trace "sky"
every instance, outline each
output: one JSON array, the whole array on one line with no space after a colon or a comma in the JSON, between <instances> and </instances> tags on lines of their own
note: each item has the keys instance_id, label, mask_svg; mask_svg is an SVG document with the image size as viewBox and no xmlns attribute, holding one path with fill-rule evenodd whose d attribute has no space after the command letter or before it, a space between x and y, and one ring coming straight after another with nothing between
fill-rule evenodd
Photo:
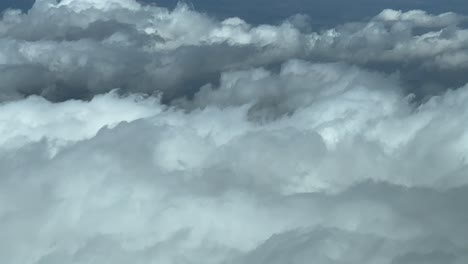
<instances>
[{"instance_id":1,"label":"sky","mask_svg":"<svg viewBox=\"0 0 468 264\"><path fill-rule=\"evenodd\" d=\"M323 27L330 26L351 21L359 21L367 19L373 16L384 8L389 8L408 11L414 9L420 9L437 13L455 11L458 13L468 14L468 7L464 0L428 0L424 1L418 0L356 0L352 1L342 0L292 0L288 1L272 0L253 0L249 1L241 0L192 0L188 1L182 1L193 7L198 11L202 12L221 19L235 16L240 17L250 23L256 24L269 23L279 23L283 20L291 16L298 14L305 14L311 16L311 24L317 27ZM33 4L35 0L3 0L0 4L0 11L9 8L19 8L27 11ZM138 0L143 3L155 4L162 7L173 8L177 5L178 1L172 0Z\"/></svg>"},{"instance_id":2,"label":"sky","mask_svg":"<svg viewBox=\"0 0 468 264\"><path fill-rule=\"evenodd\" d=\"M191 4L197 10L221 18L236 16L240 17L251 23L257 24L266 23L278 23L285 19L296 14L305 14L310 16L313 24L318 27L332 26L341 23L352 21L359 21L367 19L373 16L384 8L390 8L398 10L404 10L421 9L431 12L441 12L456 11L459 13L468 13L468 8L465 1L461 0L448 0L444 1L436 0L428 0L424 1L416 0L356 0L352 1L344 0L292 0L288 1L272 0L254 0L250 1L218 0L194 0L186 2ZM174 7L178 1L168 0L145 0L145 2L152 3L167 7Z\"/></svg>"},{"instance_id":3,"label":"sky","mask_svg":"<svg viewBox=\"0 0 468 264\"><path fill-rule=\"evenodd\" d=\"M196 1L181 3L159 1L155 4L128 0L38 0L2 2L0 22L0 238L0 263L25 264L125 264L129 263L206 264L464 264L468 262L468 213L465 202L468 198L468 6L460 1L288 1Z\"/></svg>"}]
</instances>

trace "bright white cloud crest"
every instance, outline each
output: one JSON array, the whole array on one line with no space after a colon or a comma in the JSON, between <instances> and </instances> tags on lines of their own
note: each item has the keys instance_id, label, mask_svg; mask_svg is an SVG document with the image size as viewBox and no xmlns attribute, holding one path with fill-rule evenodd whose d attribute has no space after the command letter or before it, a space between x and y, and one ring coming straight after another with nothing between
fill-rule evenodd
<instances>
[{"instance_id":1,"label":"bright white cloud crest","mask_svg":"<svg viewBox=\"0 0 468 264\"><path fill-rule=\"evenodd\" d=\"M317 33L299 16L278 25L250 25L235 17L221 22L182 5L172 10L137 3L132 0L38 0L27 14L12 10L5 12L0 23L0 229L0 262L33 264L78 263L316 263L320 264L357 263L381 264L446 263L460 264L468 262L468 212L464 203L468 198L468 80L466 76L468 32L464 27L465 17L452 13L433 15L420 11L385 10L367 22L351 23Z\"/></svg>"}]
</instances>

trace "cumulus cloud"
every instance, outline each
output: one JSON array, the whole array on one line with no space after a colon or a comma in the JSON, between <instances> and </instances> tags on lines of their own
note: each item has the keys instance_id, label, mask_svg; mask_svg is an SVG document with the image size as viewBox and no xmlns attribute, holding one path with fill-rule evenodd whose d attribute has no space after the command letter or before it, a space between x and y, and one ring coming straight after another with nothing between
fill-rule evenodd
<instances>
[{"instance_id":1,"label":"cumulus cloud","mask_svg":"<svg viewBox=\"0 0 468 264\"><path fill-rule=\"evenodd\" d=\"M182 5L170 10L129 0L38 0L28 13L11 10L4 13L0 25L0 231L0 262L36 264L73 263L298 263L377 263L381 264L448 263L459 264L468 262L468 214L463 203L468 197L468 107L468 89L465 64L466 42L465 17L454 13L434 15L418 10L407 12L385 10L366 22L351 22L319 33L309 29L306 17L296 16L278 25L251 25L236 17L220 21Z\"/></svg>"},{"instance_id":2,"label":"cumulus cloud","mask_svg":"<svg viewBox=\"0 0 468 264\"><path fill-rule=\"evenodd\" d=\"M450 91L423 104L416 104L401 91L393 79L350 66L292 61L284 65L279 74L257 69L224 77L220 87L209 97L192 102L204 106L190 111L167 108L155 99L136 97L120 97L113 93L96 97L91 102L71 101L53 104L36 97L4 104L0 107L7 137L1 142L2 232L9 238L0 245L2 261L12 263L120 263L158 261L166 263L308 263L312 261L323 263L411 263L437 259L459 263L466 261L468 241L464 226L468 217L462 206L466 198L467 114L465 104L468 87ZM250 120L251 109L269 95L274 99L279 85L287 87L281 101L290 112L267 122L258 122ZM240 87L249 87L250 96L233 96L232 103L226 103L224 93L237 91ZM254 94L266 87L275 87L262 97ZM308 91L299 84L311 84Z\"/></svg>"},{"instance_id":3,"label":"cumulus cloud","mask_svg":"<svg viewBox=\"0 0 468 264\"><path fill-rule=\"evenodd\" d=\"M50 141L75 141L93 137L99 129L106 126L110 127L124 121L131 121L150 116L162 111L164 108L157 104L158 100L153 98L149 98L145 99L141 96L133 95L123 100L119 100L115 92L113 92L105 96L96 96L91 101L86 103L81 101L70 100L60 104L53 104L41 97L33 96L21 101L6 103L1 106L2 110L0 117L1 124L0 129L2 136L0 143L3 147L7 147L11 146L16 147L46 139Z\"/></svg>"},{"instance_id":4,"label":"cumulus cloud","mask_svg":"<svg viewBox=\"0 0 468 264\"><path fill-rule=\"evenodd\" d=\"M123 91L153 93L163 92L164 102L170 102L174 99L195 94L203 84L217 82L224 71L237 70L247 70L253 67L274 67L291 59L299 59L329 62L344 62L391 73L400 73L408 90L423 98L428 94L439 94L449 87L460 87L467 81L465 73L467 65L465 17L454 13L432 15L422 11L404 12L386 9L368 22L350 23L331 29L318 32L310 32L303 18L296 17L277 25L250 25L237 17L219 21L191 9L185 5L179 5L173 10L140 4L132 0L116 0L94 1L74 0L57 2L53 0L38 0L26 14L14 9L4 12L0 24L0 57L2 82L0 90L1 101L10 100L33 94L40 95L54 101L61 101L69 99L90 99L93 95L119 88Z\"/></svg>"}]
</instances>

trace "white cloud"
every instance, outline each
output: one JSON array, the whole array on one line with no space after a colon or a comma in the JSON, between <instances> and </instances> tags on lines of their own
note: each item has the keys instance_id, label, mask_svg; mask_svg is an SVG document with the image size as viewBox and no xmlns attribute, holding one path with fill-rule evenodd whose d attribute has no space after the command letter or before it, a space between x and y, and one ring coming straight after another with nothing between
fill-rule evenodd
<instances>
[{"instance_id":1,"label":"white cloud","mask_svg":"<svg viewBox=\"0 0 468 264\"><path fill-rule=\"evenodd\" d=\"M9 145L18 146L45 139L52 141L77 141L93 137L100 128L107 126L111 127L121 122L127 121L132 121L150 116L162 111L163 107L159 106L156 99L142 99L137 96L133 96L120 100L114 92L105 96L96 96L88 103L80 101L69 101L58 104L53 104L40 97L32 97L16 102L6 103L0 106L2 110L0 114L0 129L2 136L0 140L0 145L7 148Z\"/></svg>"},{"instance_id":2,"label":"white cloud","mask_svg":"<svg viewBox=\"0 0 468 264\"><path fill-rule=\"evenodd\" d=\"M130 0L61 0L57 5L55 0L41 0L38 2L42 2L49 3L49 7L65 7L73 9L75 11L80 12L89 9L95 9L104 11L108 11L114 9L122 9L137 10L142 7L136 1Z\"/></svg>"},{"instance_id":3,"label":"white cloud","mask_svg":"<svg viewBox=\"0 0 468 264\"><path fill-rule=\"evenodd\" d=\"M55 101L60 101L72 98L89 99L94 94L104 93L117 88L125 90L149 93L164 91L166 101L197 92L202 85L215 81L222 72L228 70L244 70L260 66L270 67L291 59L301 59L315 61L341 61L387 72L399 72L410 90L421 96L442 92L448 87L462 86L468 80L464 74L466 70L467 30L463 27L466 17L452 13L433 15L418 10L406 12L386 10L367 22L346 24L323 32L304 32L304 19L299 23L294 18L277 26L269 25L252 26L238 18L230 18L224 21L219 21L181 5L173 10L139 4L132 0L93 1L83 0L64 1L42 0L35 3L34 7L25 14L12 10L5 12L0 23L0 37L2 72L1 100L10 100L24 95L39 94ZM27 76L27 81L9 78L9 74Z\"/></svg>"},{"instance_id":4,"label":"white cloud","mask_svg":"<svg viewBox=\"0 0 468 264\"><path fill-rule=\"evenodd\" d=\"M65 1L41 0L26 14L7 10L0 22L0 234L0 262L33 264L76 263L363 263L382 264L405 263L465 263L468 259L468 238L466 205L468 176L468 89L465 71L466 36L465 17L451 13L432 15L422 11L401 12L387 9L367 22L350 23L322 32L309 32L303 24L308 20L296 17L279 25L250 25L238 18L219 21L181 5L173 10L139 4L132 0L75 0Z\"/></svg>"},{"instance_id":5,"label":"white cloud","mask_svg":"<svg viewBox=\"0 0 468 264\"><path fill-rule=\"evenodd\" d=\"M390 22L409 22L415 26L422 27L445 27L458 24L462 21L466 20L466 17L459 15L455 13L445 13L438 15L431 15L424 11L420 10L415 10L404 12L396 10L388 9L384 10L373 19L380 20Z\"/></svg>"},{"instance_id":6,"label":"white cloud","mask_svg":"<svg viewBox=\"0 0 468 264\"><path fill-rule=\"evenodd\" d=\"M228 74L203 107L189 112L163 107L157 100L120 97L112 94L96 97L90 102L70 101L54 105L36 97L3 104L0 109L7 138L1 149L1 232L9 238L0 244L2 261L10 263L147 263L152 261L198 263L281 263L289 259L294 263L305 263L311 259L323 263L385 263L414 258L424 260L432 256L444 260L466 261L467 235L464 228L466 216L461 209L466 198L467 146L465 98L468 94L468 87L448 92L421 105L414 105L398 88L394 79L349 66L292 61L285 64L279 74L258 69ZM267 88L280 86L288 88L280 99L294 111L285 116L261 123L249 121L250 109L258 101L278 97ZM230 103L215 93L229 93L248 86L250 94ZM50 157L51 143L57 140L68 141ZM23 144L15 146L7 143L20 136ZM297 97L304 98L298 103L287 103Z\"/></svg>"}]
</instances>

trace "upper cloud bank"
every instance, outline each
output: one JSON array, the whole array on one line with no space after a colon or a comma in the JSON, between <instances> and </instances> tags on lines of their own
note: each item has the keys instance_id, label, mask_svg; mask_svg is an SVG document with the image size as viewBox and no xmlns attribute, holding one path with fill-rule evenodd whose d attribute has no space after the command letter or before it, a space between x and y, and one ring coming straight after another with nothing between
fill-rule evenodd
<instances>
[{"instance_id":1,"label":"upper cloud bank","mask_svg":"<svg viewBox=\"0 0 468 264\"><path fill-rule=\"evenodd\" d=\"M465 73L468 66L466 17L452 13L432 15L422 11L405 12L386 10L364 23L350 23L328 30L317 32L310 28L305 17L296 16L277 26L267 25L252 26L237 18L219 21L181 5L172 10L140 4L132 0L72 0L57 2L53 0L39 0L26 14L13 10L4 13L0 22L0 78L0 98L4 101L34 94L43 96L53 101L61 101L69 99L89 99L94 95L118 89L125 92L162 93L164 102L169 104L174 98L191 97L205 84L218 82L223 71L244 70L254 67L274 67L290 59L333 62L340 61L387 73L398 73L405 84L405 89L422 98L442 92L449 87L459 87L468 81Z\"/></svg>"}]
</instances>

